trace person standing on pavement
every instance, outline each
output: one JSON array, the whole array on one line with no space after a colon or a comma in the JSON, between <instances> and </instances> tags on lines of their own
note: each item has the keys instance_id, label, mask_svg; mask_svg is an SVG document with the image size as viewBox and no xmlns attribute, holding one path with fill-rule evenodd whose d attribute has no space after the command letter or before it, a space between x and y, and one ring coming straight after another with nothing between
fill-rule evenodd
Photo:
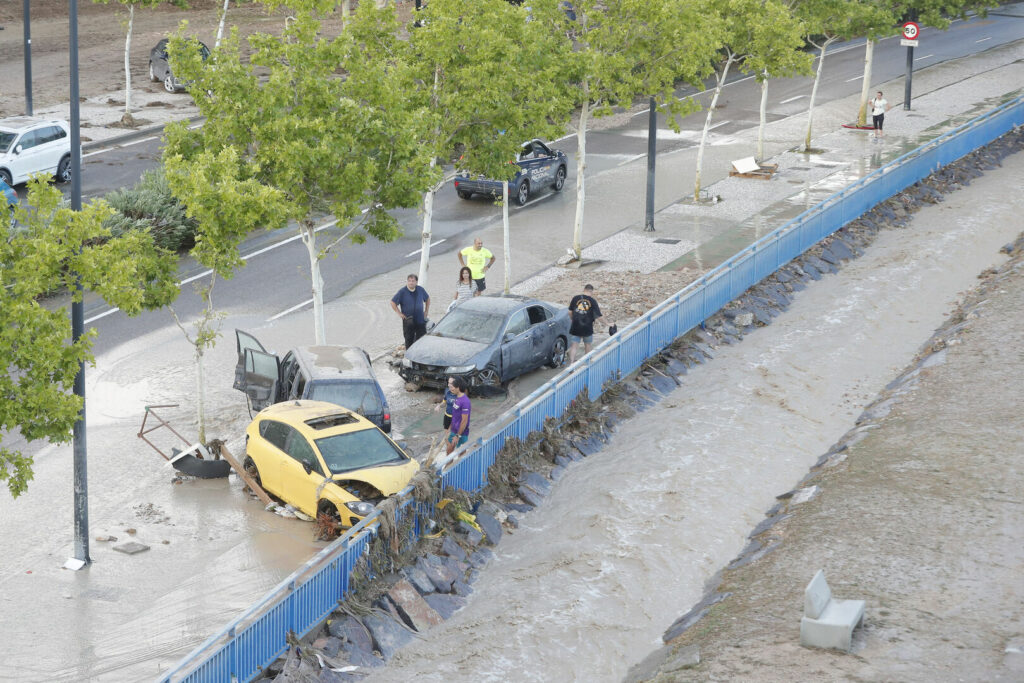
<instances>
[{"instance_id":1,"label":"person standing on pavement","mask_svg":"<svg viewBox=\"0 0 1024 683\"><path fill-rule=\"evenodd\" d=\"M435 407L435 411L440 410L444 405L443 429L447 432L450 428L452 419L452 411L454 402L457 397L454 390L454 378L449 378L447 384L445 391L438 403Z\"/></svg>"},{"instance_id":2,"label":"person standing on pavement","mask_svg":"<svg viewBox=\"0 0 1024 683\"><path fill-rule=\"evenodd\" d=\"M883 93L878 91L875 98L871 101L874 135L877 138L883 137L884 114L891 108L883 97Z\"/></svg>"},{"instance_id":3,"label":"person standing on pavement","mask_svg":"<svg viewBox=\"0 0 1024 683\"><path fill-rule=\"evenodd\" d=\"M467 266L463 266L460 270L459 277L453 302L449 307L449 310L463 302L480 295L480 291L476 282L472 278L472 270Z\"/></svg>"},{"instance_id":4,"label":"person standing on pavement","mask_svg":"<svg viewBox=\"0 0 1024 683\"><path fill-rule=\"evenodd\" d=\"M591 284L586 284L583 289L583 293L574 296L569 303L569 313L571 320L569 344L569 364L574 364L578 345L582 341L586 354L592 350L594 323L602 317L598 302L593 298L594 288Z\"/></svg>"},{"instance_id":5,"label":"person standing on pavement","mask_svg":"<svg viewBox=\"0 0 1024 683\"><path fill-rule=\"evenodd\" d=\"M460 265L470 267L472 278L477 286L479 293L483 293L486 288L485 275L496 259L492 252L483 247L483 241L479 238L475 238L473 246L462 249L458 254Z\"/></svg>"},{"instance_id":6,"label":"person standing on pavement","mask_svg":"<svg viewBox=\"0 0 1024 683\"><path fill-rule=\"evenodd\" d=\"M451 453L458 447L466 443L468 439L470 422L471 402L466 392L467 388L465 380L461 377L454 377L450 382L456 397L452 406L452 417L447 439L447 454Z\"/></svg>"},{"instance_id":7,"label":"person standing on pavement","mask_svg":"<svg viewBox=\"0 0 1024 683\"><path fill-rule=\"evenodd\" d=\"M410 348L412 344L426 333L426 321L429 314L430 299L428 294L423 287L418 286L418 276L410 273L407 277L407 285L399 290L391 300L391 306L402 320L406 351Z\"/></svg>"}]
</instances>

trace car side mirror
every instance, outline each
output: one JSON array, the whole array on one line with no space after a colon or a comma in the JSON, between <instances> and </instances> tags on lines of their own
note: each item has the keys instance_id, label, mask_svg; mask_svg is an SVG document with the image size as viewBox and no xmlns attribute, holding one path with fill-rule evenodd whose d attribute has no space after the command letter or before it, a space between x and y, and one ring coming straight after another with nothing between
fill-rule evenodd
<instances>
[{"instance_id":1,"label":"car side mirror","mask_svg":"<svg viewBox=\"0 0 1024 683\"><path fill-rule=\"evenodd\" d=\"M307 462L303 462L302 464L306 474L311 474L312 470L311 465Z\"/></svg>"},{"instance_id":2,"label":"car side mirror","mask_svg":"<svg viewBox=\"0 0 1024 683\"><path fill-rule=\"evenodd\" d=\"M23 147L20 143L19 145L17 145L14 151L15 155L19 155L23 152Z\"/></svg>"},{"instance_id":3,"label":"car side mirror","mask_svg":"<svg viewBox=\"0 0 1024 683\"><path fill-rule=\"evenodd\" d=\"M513 333L506 333L503 339L503 341L507 343L511 341L515 338L515 334Z\"/></svg>"}]
</instances>

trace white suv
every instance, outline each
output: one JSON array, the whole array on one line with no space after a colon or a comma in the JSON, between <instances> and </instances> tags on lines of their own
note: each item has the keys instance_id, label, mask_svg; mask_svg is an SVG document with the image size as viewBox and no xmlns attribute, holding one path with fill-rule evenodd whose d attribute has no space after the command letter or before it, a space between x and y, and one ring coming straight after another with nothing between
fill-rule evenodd
<instances>
[{"instance_id":1,"label":"white suv","mask_svg":"<svg viewBox=\"0 0 1024 683\"><path fill-rule=\"evenodd\" d=\"M49 173L59 182L68 182L71 176L69 125L64 121L22 116L0 119L0 177L10 186L27 181L33 173Z\"/></svg>"}]
</instances>

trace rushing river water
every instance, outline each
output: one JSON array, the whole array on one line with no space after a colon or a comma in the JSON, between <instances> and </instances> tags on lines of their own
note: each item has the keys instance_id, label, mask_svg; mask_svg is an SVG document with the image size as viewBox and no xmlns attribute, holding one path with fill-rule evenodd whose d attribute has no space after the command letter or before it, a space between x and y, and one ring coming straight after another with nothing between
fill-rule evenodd
<instances>
[{"instance_id":1,"label":"rushing river water","mask_svg":"<svg viewBox=\"0 0 1024 683\"><path fill-rule=\"evenodd\" d=\"M691 371L680 388L654 408L623 424L603 451L571 467L540 509L521 517L521 527L503 540L465 608L407 648L370 681L615 681L659 643L663 630L702 596L704 583L738 553L776 495L792 488L819 456L849 428L864 405L904 367L945 316L958 293L971 287L982 270L1002 259L997 249L1019 233L1024 202L1020 194L1007 198L1004 188L1024 176L1024 155L1017 155L941 204L920 211L907 229L884 232L864 256L800 293L789 311L736 346L719 348L715 361Z\"/></svg>"}]
</instances>

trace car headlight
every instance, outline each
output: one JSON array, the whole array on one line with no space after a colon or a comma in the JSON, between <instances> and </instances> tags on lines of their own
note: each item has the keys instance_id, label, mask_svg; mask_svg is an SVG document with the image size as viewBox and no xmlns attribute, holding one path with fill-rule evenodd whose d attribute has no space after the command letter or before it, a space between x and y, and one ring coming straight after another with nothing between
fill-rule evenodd
<instances>
[{"instance_id":1,"label":"car headlight","mask_svg":"<svg viewBox=\"0 0 1024 683\"><path fill-rule=\"evenodd\" d=\"M463 366L450 366L446 368L446 374L462 374L469 373L475 371L476 367L475 365L465 365Z\"/></svg>"},{"instance_id":2,"label":"car headlight","mask_svg":"<svg viewBox=\"0 0 1024 683\"><path fill-rule=\"evenodd\" d=\"M372 513L375 508L373 504L363 501L345 502L345 506L349 508L349 510L358 515L364 517Z\"/></svg>"},{"instance_id":3,"label":"car headlight","mask_svg":"<svg viewBox=\"0 0 1024 683\"><path fill-rule=\"evenodd\" d=\"M401 364L403 368L411 368L412 366L412 362L407 358L403 357L402 362Z\"/></svg>"}]
</instances>

